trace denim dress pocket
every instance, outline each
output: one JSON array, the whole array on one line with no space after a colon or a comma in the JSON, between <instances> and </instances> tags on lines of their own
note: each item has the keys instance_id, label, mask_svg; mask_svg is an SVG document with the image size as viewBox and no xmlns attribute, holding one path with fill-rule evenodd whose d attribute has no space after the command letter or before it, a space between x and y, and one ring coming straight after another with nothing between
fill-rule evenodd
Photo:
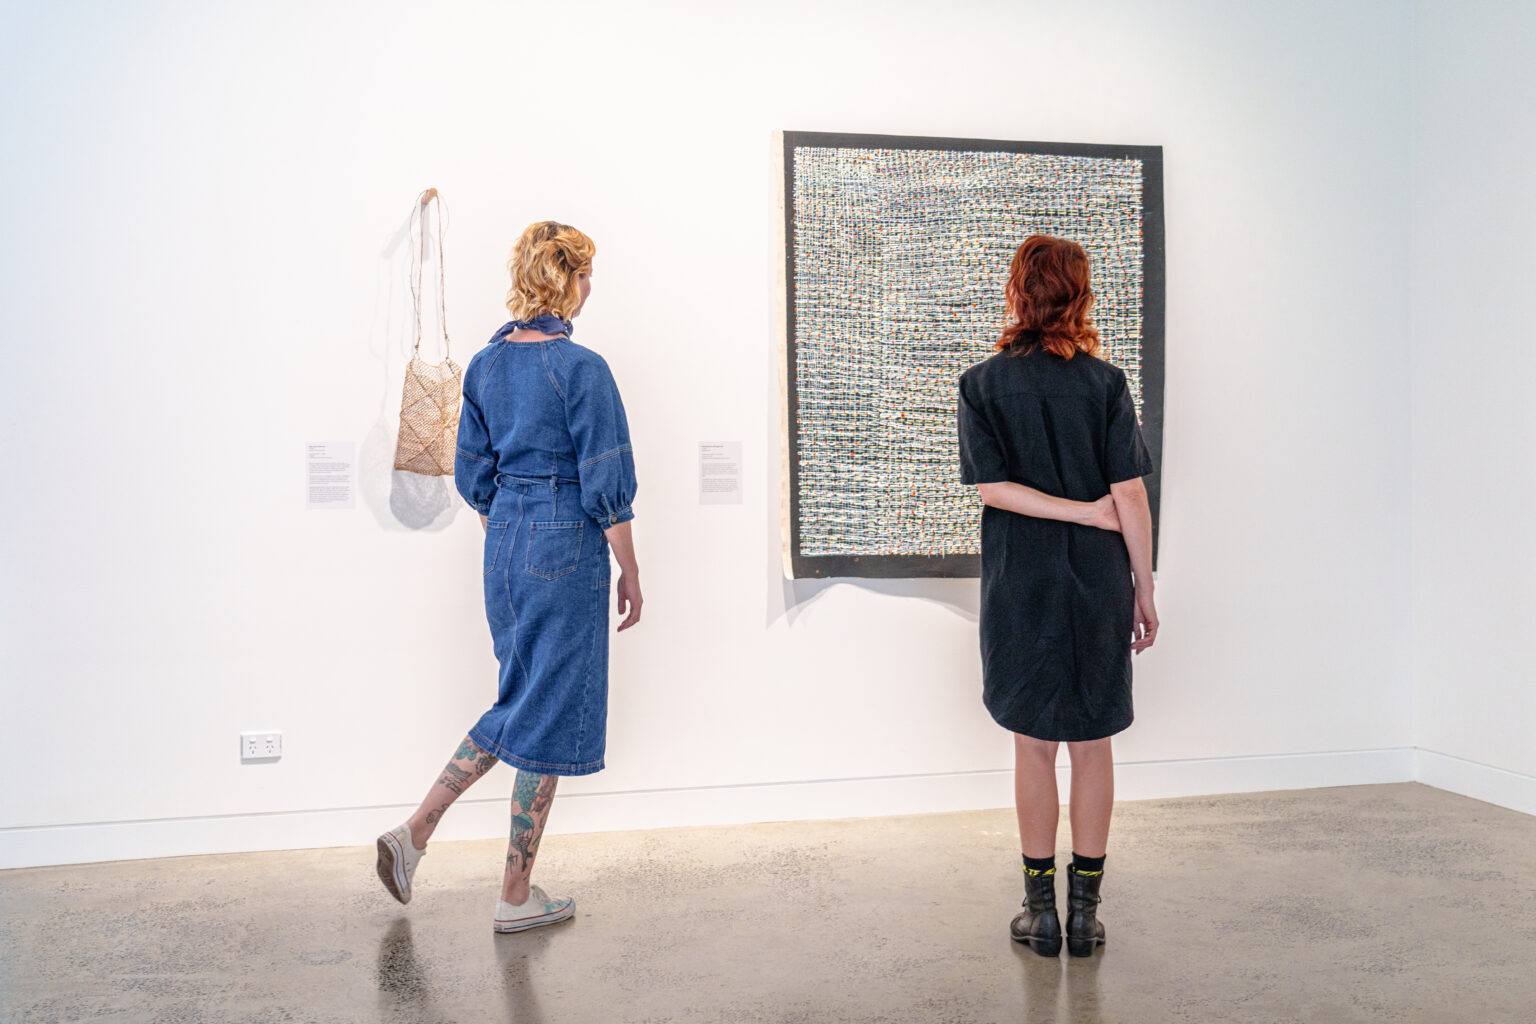
<instances>
[{"instance_id":1,"label":"denim dress pocket","mask_svg":"<svg viewBox=\"0 0 1536 1024\"><path fill-rule=\"evenodd\" d=\"M495 568L498 562L502 545L507 533L508 522L499 522L487 521L484 548L484 561L483 576L488 576Z\"/></svg>"},{"instance_id":2,"label":"denim dress pocket","mask_svg":"<svg viewBox=\"0 0 1536 1024\"><path fill-rule=\"evenodd\" d=\"M554 580L575 571L580 557L585 520L572 521L546 521L530 523L530 528L526 559L526 571L546 580Z\"/></svg>"}]
</instances>

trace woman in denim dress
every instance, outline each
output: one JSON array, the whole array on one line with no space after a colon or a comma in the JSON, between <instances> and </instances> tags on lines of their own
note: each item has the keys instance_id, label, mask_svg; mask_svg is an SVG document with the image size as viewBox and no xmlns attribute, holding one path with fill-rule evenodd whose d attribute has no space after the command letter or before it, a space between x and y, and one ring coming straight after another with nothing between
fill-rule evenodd
<instances>
[{"instance_id":1,"label":"woman in denim dress","mask_svg":"<svg viewBox=\"0 0 1536 1024\"><path fill-rule=\"evenodd\" d=\"M386 888L403 903L410 901L412 873L444 811L499 760L516 767L510 844L493 926L496 932L519 931L568 919L574 914L574 900L549 897L529 880L558 777L590 774L604 768L611 547L620 568L617 590L620 632L639 622L642 600L630 526L636 482L627 422L617 386L603 357L571 341L572 323L589 294L594 244L577 229L551 221L531 224L512 249L508 307L513 317L471 361L465 374L455 473L459 493L480 513L486 534L483 573L487 617L500 670L498 700L470 730L413 816L378 840L378 873Z\"/></svg>"}]
</instances>

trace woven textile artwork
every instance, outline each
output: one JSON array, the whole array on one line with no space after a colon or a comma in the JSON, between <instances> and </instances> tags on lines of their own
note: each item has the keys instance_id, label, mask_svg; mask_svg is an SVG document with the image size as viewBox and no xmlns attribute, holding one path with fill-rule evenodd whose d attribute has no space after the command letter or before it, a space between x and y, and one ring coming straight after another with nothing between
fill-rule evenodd
<instances>
[{"instance_id":1,"label":"woven textile artwork","mask_svg":"<svg viewBox=\"0 0 1536 1024\"><path fill-rule=\"evenodd\" d=\"M453 475L463 380L463 369L450 358L439 364L430 364L416 354L407 365L403 386L400 427L394 468L429 476L449 476Z\"/></svg>"},{"instance_id":2,"label":"woven textile artwork","mask_svg":"<svg viewBox=\"0 0 1536 1024\"><path fill-rule=\"evenodd\" d=\"M990 355L1006 320L1003 290L1013 252L1028 234L1051 234L1080 242L1090 257L1096 301L1091 320L1102 336L1101 356L1125 368L1145 429L1161 424L1161 161L1158 149L785 133L789 495L790 576L969 576L979 574L979 502L975 490L959 483L955 411L957 379L966 368ZM1150 201L1155 201L1155 238L1148 239Z\"/></svg>"},{"instance_id":3,"label":"woven textile artwork","mask_svg":"<svg viewBox=\"0 0 1536 1024\"><path fill-rule=\"evenodd\" d=\"M446 225L444 206L436 188L427 189L419 195L410 220L412 243L411 287L415 320L415 339L412 357L407 366L403 385L400 423L394 469L429 476L453 476L463 380L463 369L453 361L446 323L443 241ZM438 273L438 323L443 333L443 361L433 365L421 356L423 269L431 253L434 233L430 231L429 212L433 203L437 203L436 258Z\"/></svg>"}]
</instances>

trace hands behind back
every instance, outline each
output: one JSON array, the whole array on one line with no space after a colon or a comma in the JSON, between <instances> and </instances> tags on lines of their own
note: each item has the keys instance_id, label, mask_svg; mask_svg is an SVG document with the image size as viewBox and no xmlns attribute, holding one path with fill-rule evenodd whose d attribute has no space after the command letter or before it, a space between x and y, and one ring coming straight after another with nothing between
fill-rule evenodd
<instances>
[{"instance_id":1,"label":"hands behind back","mask_svg":"<svg viewBox=\"0 0 1536 1024\"><path fill-rule=\"evenodd\" d=\"M1091 503L1092 507L1091 517L1086 525L1113 532L1121 532L1121 526L1115 501L1112 495L1107 495Z\"/></svg>"}]
</instances>

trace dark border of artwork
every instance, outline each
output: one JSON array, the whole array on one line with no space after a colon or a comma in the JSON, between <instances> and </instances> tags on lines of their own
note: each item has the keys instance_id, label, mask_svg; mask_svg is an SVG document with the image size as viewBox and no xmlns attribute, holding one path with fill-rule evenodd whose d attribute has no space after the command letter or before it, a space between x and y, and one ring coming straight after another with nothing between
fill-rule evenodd
<instances>
[{"instance_id":1,"label":"dark border of artwork","mask_svg":"<svg viewBox=\"0 0 1536 1024\"><path fill-rule=\"evenodd\" d=\"M880 149L923 149L1139 159L1142 163L1143 311L1141 365L1143 434L1157 471L1162 465L1166 288L1162 147L1030 142L885 135L787 131L783 133L784 195L785 325L788 470L789 565L793 578L855 577L874 578L979 577L980 555L919 556L899 555L857 556L807 556L800 554L798 401L795 345L794 148L799 147ZM1155 471L1146 480L1153 525L1154 565L1159 533L1160 473Z\"/></svg>"}]
</instances>

